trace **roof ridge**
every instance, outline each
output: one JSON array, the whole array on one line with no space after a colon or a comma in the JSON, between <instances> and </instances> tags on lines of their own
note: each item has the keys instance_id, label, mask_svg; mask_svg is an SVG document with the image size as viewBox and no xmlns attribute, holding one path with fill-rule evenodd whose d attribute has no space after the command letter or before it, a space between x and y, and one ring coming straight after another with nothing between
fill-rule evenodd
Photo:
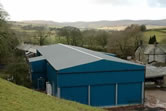
<instances>
[{"instance_id":1,"label":"roof ridge","mask_svg":"<svg viewBox=\"0 0 166 111\"><path fill-rule=\"evenodd\" d=\"M166 52L163 47L160 46L162 45L158 46L165 54Z\"/></svg>"},{"instance_id":2,"label":"roof ridge","mask_svg":"<svg viewBox=\"0 0 166 111\"><path fill-rule=\"evenodd\" d=\"M69 48L82 53L96 58L99 59L104 59L98 56L96 56L92 54L82 51L78 49L72 47L68 45L60 44L59 42L59 45Z\"/></svg>"}]
</instances>

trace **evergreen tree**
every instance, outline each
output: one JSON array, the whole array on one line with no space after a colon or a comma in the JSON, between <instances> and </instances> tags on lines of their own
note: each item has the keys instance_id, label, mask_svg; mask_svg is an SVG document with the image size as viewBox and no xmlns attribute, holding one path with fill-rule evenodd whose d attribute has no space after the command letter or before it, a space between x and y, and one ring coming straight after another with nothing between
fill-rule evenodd
<instances>
[{"instance_id":1,"label":"evergreen tree","mask_svg":"<svg viewBox=\"0 0 166 111\"><path fill-rule=\"evenodd\" d=\"M156 35L155 35L151 37L150 35L149 44L153 44L157 43Z\"/></svg>"},{"instance_id":2,"label":"evergreen tree","mask_svg":"<svg viewBox=\"0 0 166 111\"><path fill-rule=\"evenodd\" d=\"M150 35L149 44L152 44L152 37Z\"/></svg>"},{"instance_id":3,"label":"evergreen tree","mask_svg":"<svg viewBox=\"0 0 166 111\"><path fill-rule=\"evenodd\" d=\"M156 43L157 43L156 36L155 34L153 37L153 44Z\"/></svg>"}]
</instances>

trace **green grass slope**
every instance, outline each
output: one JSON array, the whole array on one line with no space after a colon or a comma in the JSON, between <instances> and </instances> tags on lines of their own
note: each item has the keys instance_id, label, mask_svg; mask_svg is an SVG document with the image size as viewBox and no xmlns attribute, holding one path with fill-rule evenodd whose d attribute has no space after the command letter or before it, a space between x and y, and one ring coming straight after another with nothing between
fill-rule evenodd
<instances>
[{"instance_id":1,"label":"green grass slope","mask_svg":"<svg viewBox=\"0 0 166 111\"><path fill-rule=\"evenodd\" d=\"M56 97L49 96L45 94L35 91L29 89L21 86L16 85L0 78L0 111L104 111L103 109L91 107L87 105L80 104L78 103L65 100L56 98Z\"/></svg>"},{"instance_id":2,"label":"green grass slope","mask_svg":"<svg viewBox=\"0 0 166 111\"><path fill-rule=\"evenodd\" d=\"M156 38L158 42L162 44L166 43L166 29L165 28L161 29L163 28L159 29L155 29L149 30L145 32L144 33L145 38L144 39L147 43L149 40L150 36L156 35Z\"/></svg>"}]
</instances>

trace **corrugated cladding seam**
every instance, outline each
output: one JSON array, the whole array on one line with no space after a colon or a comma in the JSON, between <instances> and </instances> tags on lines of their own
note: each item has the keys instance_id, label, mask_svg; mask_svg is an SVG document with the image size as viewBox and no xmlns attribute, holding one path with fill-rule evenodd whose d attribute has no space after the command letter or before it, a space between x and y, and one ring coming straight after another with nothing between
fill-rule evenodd
<instances>
[{"instance_id":1,"label":"corrugated cladding seam","mask_svg":"<svg viewBox=\"0 0 166 111\"><path fill-rule=\"evenodd\" d=\"M99 59L104 59L102 58L97 56L86 52L82 51L78 49L74 48L73 47L62 44L60 44L60 45L74 50L82 53L96 58Z\"/></svg>"},{"instance_id":2,"label":"corrugated cladding seam","mask_svg":"<svg viewBox=\"0 0 166 111\"><path fill-rule=\"evenodd\" d=\"M59 72L59 74L72 74L85 73L85 74L88 73L96 73L109 72L124 72L137 71L145 71L147 69L134 69L136 70L132 69L134 70L112 70L108 71L110 70L106 71L98 71L84 72Z\"/></svg>"},{"instance_id":3,"label":"corrugated cladding seam","mask_svg":"<svg viewBox=\"0 0 166 111\"><path fill-rule=\"evenodd\" d=\"M145 84L146 72L146 66L145 64L144 75L144 90L145 88ZM145 100L145 89L144 91L144 99L142 104L144 104Z\"/></svg>"}]
</instances>

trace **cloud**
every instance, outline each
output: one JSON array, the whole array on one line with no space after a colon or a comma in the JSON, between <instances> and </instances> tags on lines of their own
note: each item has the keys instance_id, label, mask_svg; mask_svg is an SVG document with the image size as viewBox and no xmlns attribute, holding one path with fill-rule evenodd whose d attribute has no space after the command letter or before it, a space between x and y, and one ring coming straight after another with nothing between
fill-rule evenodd
<instances>
[{"instance_id":1,"label":"cloud","mask_svg":"<svg viewBox=\"0 0 166 111\"><path fill-rule=\"evenodd\" d=\"M129 0L94 0L98 3L109 4L118 5L122 5L130 3L129 2Z\"/></svg>"},{"instance_id":2,"label":"cloud","mask_svg":"<svg viewBox=\"0 0 166 111\"><path fill-rule=\"evenodd\" d=\"M139 4L143 1L140 2L140 0L94 0L95 3L102 4L109 4L113 6L134 6Z\"/></svg>"},{"instance_id":3,"label":"cloud","mask_svg":"<svg viewBox=\"0 0 166 111\"><path fill-rule=\"evenodd\" d=\"M162 7L160 8L166 7L166 0L147 0L148 5L151 7Z\"/></svg>"},{"instance_id":4,"label":"cloud","mask_svg":"<svg viewBox=\"0 0 166 111\"><path fill-rule=\"evenodd\" d=\"M60 22L79 21L89 21L108 20L112 20L131 19L136 20L153 19L155 20L160 19L164 19L166 18L166 14L164 14L166 11L166 0L0 0L0 4L1 2L4 6L4 9L9 13L11 20L51 20Z\"/></svg>"},{"instance_id":5,"label":"cloud","mask_svg":"<svg viewBox=\"0 0 166 111\"><path fill-rule=\"evenodd\" d=\"M115 6L126 6L124 7L133 6L138 6L136 7L143 6L147 6L152 8L154 8L152 7L157 8L155 7L160 8L166 7L166 0L92 0L96 3L101 4L105 4Z\"/></svg>"}]
</instances>

